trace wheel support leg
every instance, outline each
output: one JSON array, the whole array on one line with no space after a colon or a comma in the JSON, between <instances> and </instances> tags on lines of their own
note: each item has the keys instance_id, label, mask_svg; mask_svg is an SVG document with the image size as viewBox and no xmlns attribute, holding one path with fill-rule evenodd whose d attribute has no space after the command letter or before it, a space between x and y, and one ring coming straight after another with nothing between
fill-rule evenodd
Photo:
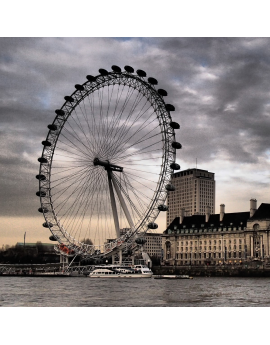
<instances>
[{"instance_id":1,"label":"wheel support leg","mask_svg":"<svg viewBox=\"0 0 270 345\"><path fill-rule=\"evenodd\" d=\"M110 170L107 170L108 175L108 179L110 195L112 209L114 221L116 233L117 238L121 237L120 236L120 232L118 216L117 211L116 205L115 198L112 185L112 175Z\"/></svg>"},{"instance_id":2,"label":"wheel support leg","mask_svg":"<svg viewBox=\"0 0 270 345\"><path fill-rule=\"evenodd\" d=\"M132 229L134 228L134 224L131 217L129 212L122 195L120 190L119 189L117 184L112 173L110 171L111 178L114 188L116 192L122 208L124 212L130 227Z\"/></svg>"}]
</instances>

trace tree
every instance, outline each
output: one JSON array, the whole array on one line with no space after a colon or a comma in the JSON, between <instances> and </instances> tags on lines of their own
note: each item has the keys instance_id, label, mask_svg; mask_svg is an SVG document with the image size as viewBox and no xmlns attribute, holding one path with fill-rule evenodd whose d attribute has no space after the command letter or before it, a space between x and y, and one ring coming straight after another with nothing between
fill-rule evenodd
<instances>
[{"instance_id":1,"label":"tree","mask_svg":"<svg viewBox=\"0 0 270 345\"><path fill-rule=\"evenodd\" d=\"M84 238L81 242L85 244L92 245L93 245L93 243L91 239L87 238L85 240Z\"/></svg>"}]
</instances>

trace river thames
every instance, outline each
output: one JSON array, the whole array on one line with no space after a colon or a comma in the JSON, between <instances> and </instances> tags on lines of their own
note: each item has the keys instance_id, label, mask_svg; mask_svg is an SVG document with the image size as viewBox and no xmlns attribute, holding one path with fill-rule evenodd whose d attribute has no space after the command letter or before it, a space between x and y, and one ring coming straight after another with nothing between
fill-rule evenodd
<instances>
[{"instance_id":1,"label":"river thames","mask_svg":"<svg viewBox=\"0 0 270 345\"><path fill-rule=\"evenodd\" d=\"M93 279L86 277L18 277L1 277L0 278L0 306L5 307L270 307L270 278L195 277L194 279L172 280L142 279Z\"/></svg>"}]
</instances>

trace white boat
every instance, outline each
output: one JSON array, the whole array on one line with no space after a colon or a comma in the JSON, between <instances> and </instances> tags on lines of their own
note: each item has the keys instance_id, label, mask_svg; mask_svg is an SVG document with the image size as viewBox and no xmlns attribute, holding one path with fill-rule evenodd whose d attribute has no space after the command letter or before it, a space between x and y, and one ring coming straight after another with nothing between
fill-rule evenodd
<instances>
[{"instance_id":1,"label":"white boat","mask_svg":"<svg viewBox=\"0 0 270 345\"><path fill-rule=\"evenodd\" d=\"M107 265L105 266L96 266L95 268L89 275L90 278L151 278L153 274L153 272L145 265L124 266L116 265Z\"/></svg>"}]
</instances>

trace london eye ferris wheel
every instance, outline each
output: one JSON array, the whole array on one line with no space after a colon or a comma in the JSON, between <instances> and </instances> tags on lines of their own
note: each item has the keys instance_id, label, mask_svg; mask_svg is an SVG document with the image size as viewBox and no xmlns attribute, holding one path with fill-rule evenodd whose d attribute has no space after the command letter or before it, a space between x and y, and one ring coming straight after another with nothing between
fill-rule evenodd
<instances>
[{"instance_id":1,"label":"london eye ferris wheel","mask_svg":"<svg viewBox=\"0 0 270 345\"><path fill-rule=\"evenodd\" d=\"M65 248L67 254L78 254L88 257L109 256L119 250L130 250L138 237L159 226L154 222L159 213L167 211L166 201L167 193L175 189L170 182L171 174L181 167L175 162L176 150L181 148L181 144L175 141L175 129L180 128L179 124L172 121L171 114L175 109L173 105L165 103L166 91L157 88L158 80L147 76L143 70L134 71L133 67L125 66L124 70L114 65L111 72L101 68L97 76L87 75L85 84L75 84L75 91L69 96L64 97L65 101L61 108L57 109L54 121L49 125L46 140L42 141L43 149L41 157L37 159L40 163L39 173L36 177L39 181L39 190L36 194L40 199L41 206L38 211L44 214L45 221L42 225L52 232L50 239L59 241L59 248Z\"/></svg>"}]
</instances>

